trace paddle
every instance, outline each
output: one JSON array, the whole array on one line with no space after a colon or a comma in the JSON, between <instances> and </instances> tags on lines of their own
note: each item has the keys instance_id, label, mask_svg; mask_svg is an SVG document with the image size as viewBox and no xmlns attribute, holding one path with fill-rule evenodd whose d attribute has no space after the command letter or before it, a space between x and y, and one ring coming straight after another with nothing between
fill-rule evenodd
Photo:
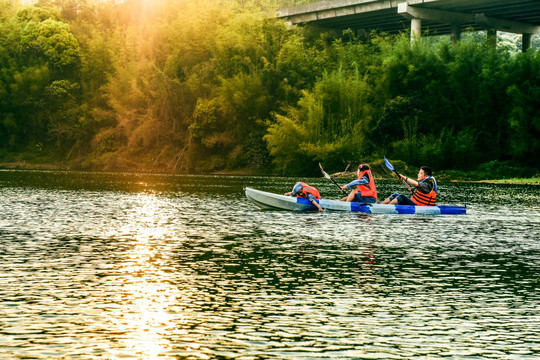
<instances>
[{"instance_id":1,"label":"paddle","mask_svg":"<svg viewBox=\"0 0 540 360\"><path fill-rule=\"evenodd\" d=\"M399 179L404 183L409 190L410 191L412 192L412 190L411 188L405 180L401 177L400 176L391 163L384 157L386 167L390 170L394 172L398 178Z\"/></svg>"},{"instance_id":2,"label":"paddle","mask_svg":"<svg viewBox=\"0 0 540 360\"><path fill-rule=\"evenodd\" d=\"M319 161L319 166L324 177L329 180L333 182L343 193L343 194L347 196L348 195L346 191L341 189L341 186L333 179L332 179L330 175L325 172L320 162Z\"/></svg>"}]
</instances>

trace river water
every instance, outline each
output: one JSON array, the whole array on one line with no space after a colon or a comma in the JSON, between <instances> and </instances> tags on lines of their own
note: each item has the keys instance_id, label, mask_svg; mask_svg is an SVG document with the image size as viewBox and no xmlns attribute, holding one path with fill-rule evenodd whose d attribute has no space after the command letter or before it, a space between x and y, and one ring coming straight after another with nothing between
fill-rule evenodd
<instances>
[{"instance_id":1,"label":"river water","mask_svg":"<svg viewBox=\"0 0 540 360\"><path fill-rule=\"evenodd\" d=\"M441 203L468 205L466 216L370 215L337 212L307 213L260 210L246 200L242 189L247 186L278 193L289 192L297 179L280 177L150 175L138 174L0 170L0 359L448 359L540 359L540 186L455 183L439 183ZM307 182L318 187L325 198L339 198L337 188L323 178L303 178ZM398 181L378 181L380 197L406 189Z\"/></svg>"}]
</instances>

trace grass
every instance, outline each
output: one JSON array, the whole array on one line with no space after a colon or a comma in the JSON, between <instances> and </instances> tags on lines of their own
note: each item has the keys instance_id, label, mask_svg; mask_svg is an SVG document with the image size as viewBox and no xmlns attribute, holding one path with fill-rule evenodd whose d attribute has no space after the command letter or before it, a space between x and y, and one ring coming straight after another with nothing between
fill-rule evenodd
<instances>
[{"instance_id":1,"label":"grass","mask_svg":"<svg viewBox=\"0 0 540 360\"><path fill-rule=\"evenodd\" d=\"M516 178L502 179L486 180L481 181L483 182L493 183L504 184L514 184L535 185L540 185L540 177L534 177L530 178Z\"/></svg>"}]
</instances>

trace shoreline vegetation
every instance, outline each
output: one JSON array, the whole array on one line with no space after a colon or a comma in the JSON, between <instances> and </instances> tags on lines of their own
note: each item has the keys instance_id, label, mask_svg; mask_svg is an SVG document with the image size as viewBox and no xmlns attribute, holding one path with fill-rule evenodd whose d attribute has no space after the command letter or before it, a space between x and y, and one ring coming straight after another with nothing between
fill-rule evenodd
<instances>
[{"instance_id":1,"label":"shoreline vegetation","mask_svg":"<svg viewBox=\"0 0 540 360\"><path fill-rule=\"evenodd\" d=\"M330 174L353 169L360 161L369 163L379 177L390 176L381 165L383 155L396 161L396 168L409 176L415 176L420 165L429 165L440 180L535 179L540 172L540 70L540 36L534 36L531 49L523 54L519 38L499 33L496 46L481 32L465 31L459 42L453 45L448 36L427 36L412 45L408 33L393 34L370 32L359 36L354 30L330 31L308 26L290 26L275 16L275 0L192 1L166 0L160 1L130 0L111 2L78 0L66 1L40 1L31 6L15 5L14 1L0 1L0 167L180 174L242 174L303 176L320 176L319 161Z\"/></svg>"},{"instance_id":2,"label":"shoreline vegetation","mask_svg":"<svg viewBox=\"0 0 540 360\"><path fill-rule=\"evenodd\" d=\"M493 172L450 170L435 171L435 175L439 182L466 182L523 185L540 185L540 172L530 176L525 176L521 177L498 175L493 176ZM32 163L24 161L18 161L14 162L0 162L0 171L5 170L19 170L66 171L115 172L157 174L183 174L185 173L171 172L166 169L124 168L100 168L86 169L74 168L66 164L50 163ZM245 168L228 171L217 171L198 173L202 175L224 175L279 176L275 172L270 169L256 168ZM395 174L385 169L383 160L370 162L374 178L378 180L390 180L395 179ZM398 166L398 172L414 177L416 167L397 161ZM331 173L331 176L336 179L350 179L356 176L356 171L349 171L350 167L345 171ZM530 173L530 169L522 169L524 173Z\"/></svg>"}]
</instances>

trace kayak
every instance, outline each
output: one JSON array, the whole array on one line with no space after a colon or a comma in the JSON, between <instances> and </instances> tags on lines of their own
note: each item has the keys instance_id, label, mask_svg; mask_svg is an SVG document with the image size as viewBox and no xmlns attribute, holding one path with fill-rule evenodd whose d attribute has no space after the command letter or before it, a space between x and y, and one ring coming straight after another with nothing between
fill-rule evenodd
<instances>
[{"instance_id":1,"label":"kayak","mask_svg":"<svg viewBox=\"0 0 540 360\"><path fill-rule=\"evenodd\" d=\"M412 214L435 215L451 215L466 214L466 206L445 205L425 206L396 205L382 204L366 204L333 200L321 199L317 201L321 207L326 210L345 211L372 214ZM318 209L305 198L300 198L272 193L246 187L245 191L247 199L262 209L274 209L298 211L315 211Z\"/></svg>"}]
</instances>

